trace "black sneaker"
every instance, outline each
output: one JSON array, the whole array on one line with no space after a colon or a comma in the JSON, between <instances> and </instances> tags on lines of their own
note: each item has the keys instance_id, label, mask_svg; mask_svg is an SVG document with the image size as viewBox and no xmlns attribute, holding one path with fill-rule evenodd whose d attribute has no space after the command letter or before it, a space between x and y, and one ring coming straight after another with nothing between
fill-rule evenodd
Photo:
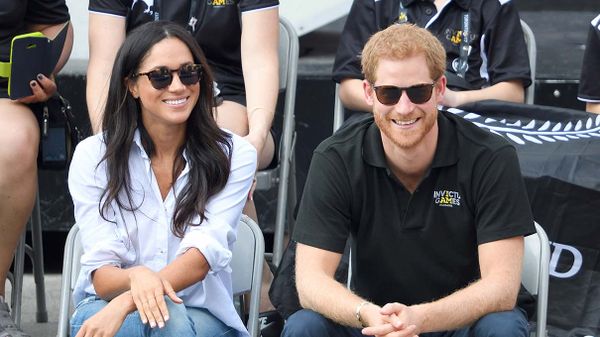
<instances>
[{"instance_id":1,"label":"black sneaker","mask_svg":"<svg viewBox=\"0 0 600 337\"><path fill-rule=\"evenodd\" d=\"M259 314L260 330L262 337L280 337L281 333L283 329L284 321L278 312L274 310L270 311L267 311Z\"/></svg>"}]
</instances>

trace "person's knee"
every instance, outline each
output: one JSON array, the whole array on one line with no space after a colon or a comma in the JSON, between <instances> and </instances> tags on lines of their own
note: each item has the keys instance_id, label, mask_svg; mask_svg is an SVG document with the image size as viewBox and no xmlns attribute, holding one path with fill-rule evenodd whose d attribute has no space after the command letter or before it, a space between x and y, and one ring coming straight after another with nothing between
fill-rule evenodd
<instances>
[{"instance_id":1,"label":"person's knee","mask_svg":"<svg viewBox=\"0 0 600 337\"><path fill-rule=\"evenodd\" d=\"M478 337L528 337L528 322L525 314L520 308L516 308L511 311L506 311L493 313L486 315L477 321L472 328L473 330L473 336Z\"/></svg>"},{"instance_id":2,"label":"person's knee","mask_svg":"<svg viewBox=\"0 0 600 337\"><path fill-rule=\"evenodd\" d=\"M187 307L188 315L191 319L193 321L196 332L196 337L216 337L214 336L224 337L237 335L236 330L228 326L216 317L208 310L205 308L201 308Z\"/></svg>"},{"instance_id":3,"label":"person's knee","mask_svg":"<svg viewBox=\"0 0 600 337\"><path fill-rule=\"evenodd\" d=\"M37 121L30 110L23 106L19 106L18 113L23 115L18 115L7 113L4 117L6 118L0 127L0 166L6 168L13 168L15 172L21 172L24 170L30 170L36 167L40 133Z\"/></svg>"},{"instance_id":4,"label":"person's knee","mask_svg":"<svg viewBox=\"0 0 600 337\"><path fill-rule=\"evenodd\" d=\"M328 325L332 323L322 315L307 309L303 309L294 313L287 319L281 337L321 337L328 336Z\"/></svg>"},{"instance_id":5,"label":"person's knee","mask_svg":"<svg viewBox=\"0 0 600 337\"><path fill-rule=\"evenodd\" d=\"M187 314L187 310L184 304L179 304L172 302L168 297L164 297L166 302L169 315L169 320L165 322L165 326L161 329L156 328L152 330L160 333L152 336L195 336L194 324Z\"/></svg>"},{"instance_id":6,"label":"person's knee","mask_svg":"<svg viewBox=\"0 0 600 337\"><path fill-rule=\"evenodd\" d=\"M93 296L90 297L86 298L79 303L77 305L74 312L71 317L70 324L71 336L75 336L85 321L97 313L109 303L105 301Z\"/></svg>"}]
</instances>

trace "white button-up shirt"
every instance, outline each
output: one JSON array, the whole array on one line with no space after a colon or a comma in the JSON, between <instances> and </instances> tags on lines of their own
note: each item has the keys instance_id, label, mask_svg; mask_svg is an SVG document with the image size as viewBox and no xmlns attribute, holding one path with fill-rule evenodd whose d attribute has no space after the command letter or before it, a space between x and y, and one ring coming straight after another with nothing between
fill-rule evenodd
<instances>
[{"instance_id":1,"label":"white button-up shirt","mask_svg":"<svg viewBox=\"0 0 600 337\"><path fill-rule=\"evenodd\" d=\"M206 308L223 323L239 331L239 336L249 336L233 305L230 262L232 246L236 239L237 227L255 173L257 156L254 147L242 138L232 134L231 139L232 144L231 169L227 183L223 189L208 200L205 210L206 220L198 226L188 226L183 238L176 237L172 232L172 219L175 207L175 198L188 182L189 167L187 163L163 202L156 178L151 168L150 160L141 143L139 131L136 131L130 152L129 169L131 180L131 196L135 211L121 210L113 200L106 215L109 221L102 218L99 209L99 203L107 182L106 161L99 162L107 149L100 134L84 139L76 148L69 171L68 183L74 206L75 220L79 227L84 253L81 259L81 270L73 295L75 304L91 294L96 294L91 279L92 272L104 265L114 265L124 269L142 264L155 271L161 270L189 248L198 248L210 265L210 271L203 280L177 293L187 306ZM127 202L126 194L120 193L121 200ZM198 214L193 223L198 223L200 218Z\"/></svg>"}]
</instances>

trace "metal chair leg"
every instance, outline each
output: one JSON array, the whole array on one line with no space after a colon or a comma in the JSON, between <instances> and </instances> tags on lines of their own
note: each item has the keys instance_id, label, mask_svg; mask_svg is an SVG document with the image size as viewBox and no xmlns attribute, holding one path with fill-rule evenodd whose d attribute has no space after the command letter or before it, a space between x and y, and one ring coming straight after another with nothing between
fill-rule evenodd
<instances>
[{"instance_id":1,"label":"metal chair leg","mask_svg":"<svg viewBox=\"0 0 600 337\"><path fill-rule=\"evenodd\" d=\"M33 273L36 290L36 301L37 305L36 318L36 322L48 322L48 314L46 306L44 268L42 232L41 216L39 192L38 192L31 218L32 246L32 251L30 257L33 262Z\"/></svg>"},{"instance_id":2,"label":"metal chair leg","mask_svg":"<svg viewBox=\"0 0 600 337\"><path fill-rule=\"evenodd\" d=\"M20 327L21 317L22 296L23 282L24 267L25 253L25 239L26 233L24 232L21 236L15 252L15 256L13 264L12 290L11 301L11 315L13 320L18 327Z\"/></svg>"},{"instance_id":3,"label":"metal chair leg","mask_svg":"<svg viewBox=\"0 0 600 337\"><path fill-rule=\"evenodd\" d=\"M30 220L32 235L32 246L26 245L26 231L24 231L18 244L15 254L13 265L14 265L13 274L11 278L12 284L11 309L12 318L16 325L20 327L21 320L24 268L25 254L32 260L34 280L36 287L36 301L37 305L36 322L48 322L48 315L46 305L44 273L42 231L39 194L36 199Z\"/></svg>"}]
</instances>

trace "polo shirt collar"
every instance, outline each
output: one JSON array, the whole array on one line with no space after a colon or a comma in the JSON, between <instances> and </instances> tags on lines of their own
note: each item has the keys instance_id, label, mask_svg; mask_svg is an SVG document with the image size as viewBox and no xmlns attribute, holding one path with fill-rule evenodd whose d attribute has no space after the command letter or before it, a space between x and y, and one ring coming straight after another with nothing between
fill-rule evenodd
<instances>
[{"instance_id":1,"label":"polo shirt collar","mask_svg":"<svg viewBox=\"0 0 600 337\"><path fill-rule=\"evenodd\" d=\"M468 10L471 4L471 0L450 0L450 1L455 3L459 6L464 10ZM410 6L416 2L421 0L401 0L402 5L406 8ZM431 3L434 0L430 0Z\"/></svg>"},{"instance_id":2,"label":"polo shirt collar","mask_svg":"<svg viewBox=\"0 0 600 337\"><path fill-rule=\"evenodd\" d=\"M455 127L442 112L438 112L438 128L439 130L438 141L431 168L450 166L454 164L458 161L457 140L456 131ZM363 148L362 155L365 162L371 166L383 168L387 169L388 167L381 138L381 132L374 121L366 130L363 142Z\"/></svg>"}]
</instances>

